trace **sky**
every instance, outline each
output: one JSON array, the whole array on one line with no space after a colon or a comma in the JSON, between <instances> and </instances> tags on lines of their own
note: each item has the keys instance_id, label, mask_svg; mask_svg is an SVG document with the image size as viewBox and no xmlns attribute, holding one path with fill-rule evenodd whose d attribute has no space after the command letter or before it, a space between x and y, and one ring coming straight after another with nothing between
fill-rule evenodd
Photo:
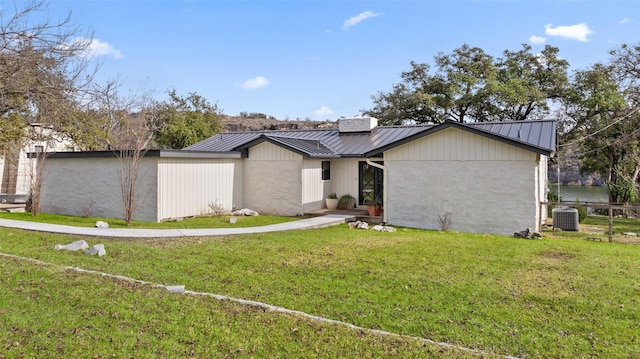
<instances>
[{"instance_id":1,"label":"sky","mask_svg":"<svg viewBox=\"0 0 640 359\"><path fill-rule=\"evenodd\" d=\"M401 81L400 74L411 69L410 61L433 64L433 57L439 53L449 54L464 44L481 48L493 57L500 57L505 50L517 51L528 43L534 52L541 51L547 44L560 48L559 56L569 61L572 69L585 69L592 64L609 60L608 52L620 44L640 44L640 0L415 0L411 1L267 0L166 0L160 1L48 0L49 17L55 19L70 13L72 21L86 33L93 33L93 60L101 64L97 78L101 82L118 79L126 90L139 93L152 92L157 99L166 99L167 90L175 89L182 97L196 92L230 116L243 112L259 112L281 119L333 120L354 116L373 106L371 97L380 91L389 92L394 84Z\"/></svg>"}]
</instances>

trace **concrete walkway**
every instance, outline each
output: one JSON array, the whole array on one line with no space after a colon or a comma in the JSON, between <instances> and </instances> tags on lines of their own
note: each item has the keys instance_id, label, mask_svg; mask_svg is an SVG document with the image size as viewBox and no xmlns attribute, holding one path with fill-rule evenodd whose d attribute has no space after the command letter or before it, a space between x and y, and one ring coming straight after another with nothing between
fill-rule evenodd
<instances>
[{"instance_id":1,"label":"concrete walkway","mask_svg":"<svg viewBox=\"0 0 640 359\"><path fill-rule=\"evenodd\" d=\"M0 227L5 227L44 232L89 236L131 238L187 237L206 236L216 236L240 234L263 233L270 232L322 228L341 224L346 222L355 218L355 216L330 214L328 215L304 219L289 222L256 227L220 228L194 229L140 229L118 228L103 228L81 227L53 224L24 221L5 219L0 219Z\"/></svg>"}]
</instances>

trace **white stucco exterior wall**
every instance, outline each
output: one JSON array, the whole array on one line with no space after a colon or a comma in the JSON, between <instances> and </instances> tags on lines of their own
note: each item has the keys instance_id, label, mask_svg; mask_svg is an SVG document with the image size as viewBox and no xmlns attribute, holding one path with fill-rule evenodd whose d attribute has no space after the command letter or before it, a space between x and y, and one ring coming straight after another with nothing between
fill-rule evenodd
<instances>
[{"instance_id":1,"label":"white stucco exterior wall","mask_svg":"<svg viewBox=\"0 0 640 359\"><path fill-rule=\"evenodd\" d=\"M118 170L119 163L117 158L48 158L46 161L41 200L41 211L47 213L54 213L78 216L90 215L111 218L123 218L123 209ZM158 221L157 210L157 157L143 158L139 170L138 188L136 192L139 196L139 208L134 216L134 220L145 221Z\"/></svg>"},{"instance_id":2,"label":"white stucco exterior wall","mask_svg":"<svg viewBox=\"0 0 640 359\"><path fill-rule=\"evenodd\" d=\"M385 207L388 223L396 225L430 229L440 229L438 217L451 212L451 230L467 232L504 234L509 235L526 228L537 228L537 213L541 173L538 161L539 156L535 153L454 128L449 128L385 152L385 165L387 169L385 180L386 200Z\"/></svg>"},{"instance_id":3,"label":"white stucco exterior wall","mask_svg":"<svg viewBox=\"0 0 640 359\"><path fill-rule=\"evenodd\" d=\"M219 204L223 210L230 211L235 208L241 208L243 204L242 194L243 190L242 174L243 170L242 159L182 158L167 158L163 157L159 159L158 176L158 216L160 220L175 218L205 215L213 212L209 204Z\"/></svg>"},{"instance_id":4,"label":"white stucco exterior wall","mask_svg":"<svg viewBox=\"0 0 640 359\"><path fill-rule=\"evenodd\" d=\"M244 160L244 206L260 213L277 215L290 216L302 215L304 213L302 195L302 180L303 156L267 142L249 148L248 158Z\"/></svg>"}]
</instances>

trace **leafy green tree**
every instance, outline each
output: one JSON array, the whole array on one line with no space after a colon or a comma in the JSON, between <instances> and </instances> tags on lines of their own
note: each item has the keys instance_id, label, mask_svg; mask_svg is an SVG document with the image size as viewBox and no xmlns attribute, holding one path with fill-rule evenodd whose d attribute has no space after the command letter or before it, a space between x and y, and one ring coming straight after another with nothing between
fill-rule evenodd
<instances>
[{"instance_id":1,"label":"leafy green tree","mask_svg":"<svg viewBox=\"0 0 640 359\"><path fill-rule=\"evenodd\" d=\"M559 49L548 45L538 54L533 54L529 45L523 44L521 49L517 51L504 50L502 58L498 59L495 65L497 69L497 77L490 90L495 94L489 102L490 108L485 117L491 120L500 121L505 119L514 120L541 119L549 115L550 111L549 101L562 100L567 94L569 82L567 73L569 65L567 61L558 57Z\"/></svg>"},{"instance_id":2,"label":"leafy green tree","mask_svg":"<svg viewBox=\"0 0 640 359\"><path fill-rule=\"evenodd\" d=\"M637 140L633 133L633 123L626 120L627 103L622 89L614 74L614 67L598 63L589 69L576 71L573 77L571 90L566 100L566 107L565 112L568 116L563 121L562 127L569 130L563 134L563 143L579 146L581 154L580 158L582 162L581 171L585 173L597 172L603 176L611 188L615 187L618 183L621 167L629 154L633 143ZM610 190L610 201L616 200L612 196Z\"/></svg>"},{"instance_id":3,"label":"leafy green tree","mask_svg":"<svg viewBox=\"0 0 640 359\"><path fill-rule=\"evenodd\" d=\"M482 105L488 94L483 90L495 75L492 57L485 53L482 49L465 44L450 54L439 53L434 59L438 71L434 74L429 74L430 66L424 63L411 62L412 70L401 73L402 83L393 85L393 90L388 93L380 92L372 97L374 104L373 109L363 110L364 114L378 118L383 125L400 124L406 121L413 121L417 123L440 123L446 120L452 120L462 122L473 120L482 113Z\"/></svg>"},{"instance_id":4,"label":"leafy green tree","mask_svg":"<svg viewBox=\"0 0 640 359\"><path fill-rule=\"evenodd\" d=\"M525 45L518 51L505 51L502 58L495 59L479 48L465 45L448 54L439 53L434 59L436 72L431 73L429 64L411 62L412 70L401 73L402 82L394 85L391 92L379 92L372 97L374 104L373 108L363 110L363 114L378 118L382 124L400 124L407 121L419 123L440 123L446 120L452 120L460 122L474 122L535 119L543 118L550 112L549 102L564 97L568 83L567 76L568 63L558 57L558 49L547 45L540 54L531 54L531 46Z\"/></svg>"},{"instance_id":5,"label":"leafy green tree","mask_svg":"<svg viewBox=\"0 0 640 359\"><path fill-rule=\"evenodd\" d=\"M196 143L220 132L223 128L221 121L222 113L216 104L212 105L203 97L195 93L191 93L186 97L182 97L177 94L175 90L168 91L169 101L161 104L160 117L161 127L156 133L155 139L159 146L166 148L180 149Z\"/></svg>"}]
</instances>

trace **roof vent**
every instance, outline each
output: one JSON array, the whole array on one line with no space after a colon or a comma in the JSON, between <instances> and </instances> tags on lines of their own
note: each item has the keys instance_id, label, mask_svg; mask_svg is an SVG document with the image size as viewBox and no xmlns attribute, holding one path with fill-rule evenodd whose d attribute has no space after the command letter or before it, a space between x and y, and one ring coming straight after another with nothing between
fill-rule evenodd
<instances>
[{"instance_id":1,"label":"roof vent","mask_svg":"<svg viewBox=\"0 0 640 359\"><path fill-rule=\"evenodd\" d=\"M552 210L553 228L557 228L568 231L579 231L579 214L577 209L564 207L565 208L555 208Z\"/></svg>"},{"instance_id":2,"label":"roof vent","mask_svg":"<svg viewBox=\"0 0 640 359\"><path fill-rule=\"evenodd\" d=\"M340 118L338 121L339 133L370 132L374 128L378 126L378 119L371 117L352 117L350 118Z\"/></svg>"}]
</instances>

